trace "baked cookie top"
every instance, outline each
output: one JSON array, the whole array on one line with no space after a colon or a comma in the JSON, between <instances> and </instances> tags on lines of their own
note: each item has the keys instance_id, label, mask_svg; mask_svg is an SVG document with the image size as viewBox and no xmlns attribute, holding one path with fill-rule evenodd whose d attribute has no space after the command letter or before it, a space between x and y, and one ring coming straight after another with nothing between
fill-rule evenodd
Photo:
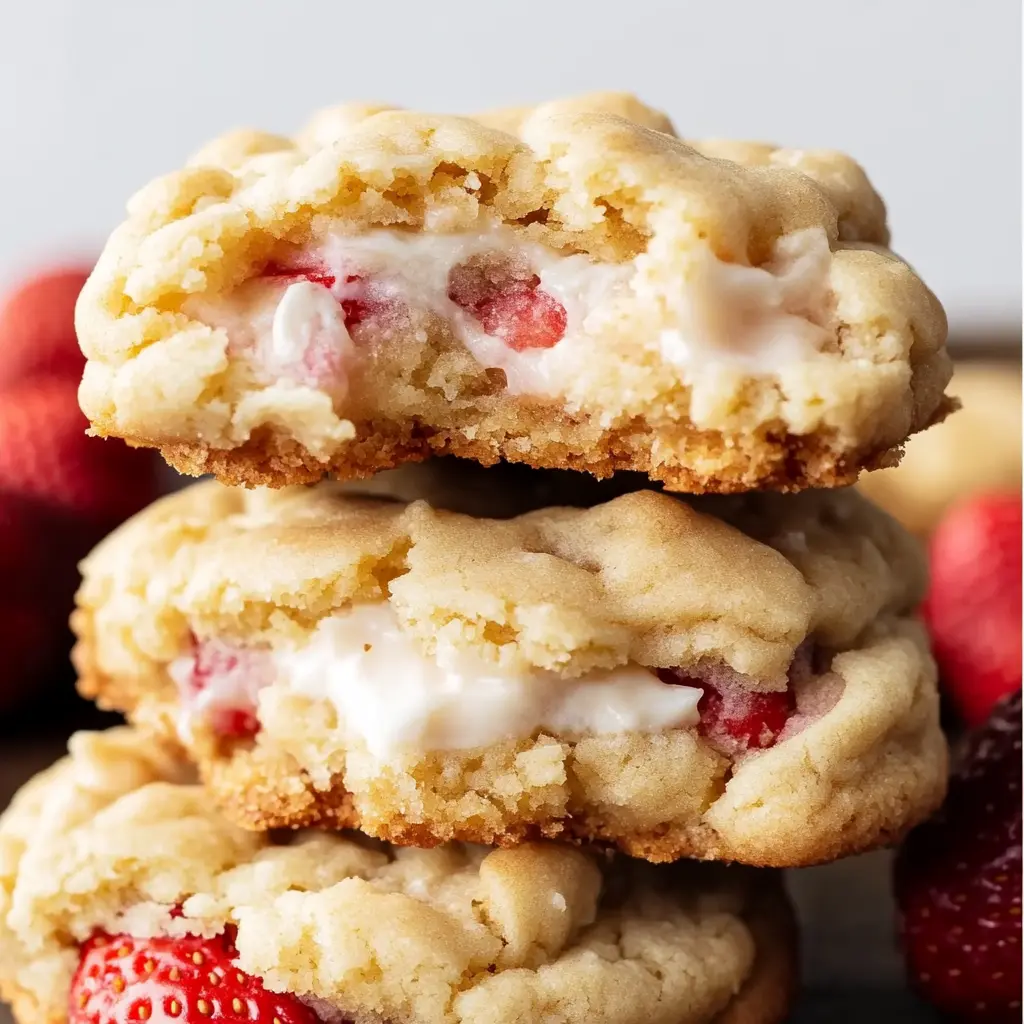
<instances>
[{"instance_id":1,"label":"baked cookie top","mask_svg":"<svg viewBox=\"0 0 1024 1024\"><path fill-rule=\"evenodd\" d=\"M305 482L327 468L341 476L361 475L437 448L490 461L502 456L538 465L649 471L678 489L719 490L847 482L946 411L945 315L908 266L889 253L884 207L859 167L843 154L718 141L689 143L674 137L668 120L626 95L600 94L472 119L353 104L324 112L293 140L250 131L234 132L206 146L182 169L155 181L133 197L78 303L77 328L88 362L79 398L97 433L160 447L176 466L238 482ZM756 434L740 454L731 441ZM432 279L451 263L446 282Z\"/></svg>"},{"instance_id":2,"label":"baked cookie top","mask_svg":"<svg viewBox=\"0 0 1024 1024\"><path fill-rule=\"evenodd\" d=\"M202 788L188 782L186 770L152 741L125 729L73 736L68 757L26 785L0 820L0 988L25 1024L66 1021L68 994L83 943L98 930L117 936L212 936L234 927L235 965L274 992L298 994L324 1019L444 1024L557 1019L588 1024L710 1022L756 981L758 997L736 1021L781 1020L792 976L790 937L783 904L762 900L748 873L696 867L653 870L629 862L600 860L570 847L537 844L499 851L457 845L433 850L397 849L338 833L300 833L280 842L233 827L212 811ZM764 956L774 963L771 972L758 972L754 959Z\"/></svg>"},{"instance_id":3,"label":"baked cookie top","mask_svg":"<svg viewBox=\"0 0 1024 1024\"><path fill-rule=\"evenodd\" d=\"M876 619L905 613L919 602L926 578L920 548L895 522L851 490L785 496L760 494L686 501L644 489L589 508L550 507L502 520L474 518L427 505L351 495L340 484L247 493L208 481L162 499L113 533L85 560L78 604L94 617L100 659L107 669L145 676L155 662L176 657L190 633L277 643L303 639L324 617L353 604L388 601L403 632L430 654L440 646L471 650L490 664L513 670L543 669L568 677L634 662L649 666L691 666L708 659L723 663L764 689L782 687L798 647L810 638L831 649L851 644Z\"/></svg>"}]
</instances>

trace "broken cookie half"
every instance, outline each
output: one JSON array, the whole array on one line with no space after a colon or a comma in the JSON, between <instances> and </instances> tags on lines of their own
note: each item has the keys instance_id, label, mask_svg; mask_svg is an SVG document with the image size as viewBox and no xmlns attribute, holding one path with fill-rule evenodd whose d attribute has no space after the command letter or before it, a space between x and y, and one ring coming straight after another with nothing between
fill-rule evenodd
<instances>
[{"instance_id":1,"label":"broken cookie half","mask_svg":"<svg viewBox=\"0 0 1024 1024\"><path fill-rule=\"evenodd\" d=\"M949 367L944 311L913 270L889 251L884 207L858 166L841 154L726 142L688 143L675 137L667 120L629 97L601 95L467 118L359 106L329 110L294 140L239 131L207 146L183 169L155 181L131 199L127 221L114 232L79 302L76 327L88 361L79 397L95 433L159 449L176 469L248 485L306 483L327 474L349 479L438 453L591 471L639 470L677 490L718 493L853 483L862 468L893 464L906 437L946 414Z\"/></svg>"}]
</instances>

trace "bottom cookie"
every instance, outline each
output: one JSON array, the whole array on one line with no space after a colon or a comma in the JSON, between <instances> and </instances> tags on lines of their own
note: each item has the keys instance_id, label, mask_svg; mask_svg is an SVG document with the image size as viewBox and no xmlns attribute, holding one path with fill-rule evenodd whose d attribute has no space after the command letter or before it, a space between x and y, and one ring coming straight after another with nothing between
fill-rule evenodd
<instances>
[{"instance_id":1,"label":"bottom cookie","mask_svg":"<svg viewBox=\"0 0 1024 1024\"><path fill-rule=\"evenodd\" d=\"M455 1024L548 1021L570 1024L682 1024L690 1022L765 1023L783 1020L795 982L795 935L791 912L774 873L687 863L659 867L554 844L529 844L502 851L457 844L428 850L392 847L354 834L299 832L280 840L236 828L216 813L186 767L165 750L126 728L74 736L68 757L24 786L0 821L0 993L12 1002L20 1024L256 1022L270 1024Z\"/></svg>"}]
</instances>

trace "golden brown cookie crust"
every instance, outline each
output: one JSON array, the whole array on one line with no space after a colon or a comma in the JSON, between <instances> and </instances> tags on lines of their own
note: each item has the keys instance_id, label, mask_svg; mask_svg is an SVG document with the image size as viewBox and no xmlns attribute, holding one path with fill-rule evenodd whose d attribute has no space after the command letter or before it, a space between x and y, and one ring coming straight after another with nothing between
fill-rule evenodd
<instances>
[{"instance_id":1,"label":"golden brown cookie crust","mask_svg":"<svg viewBox=\"0 0 1024 1024\"><path fill-rule=\"evenodd\" d=\"M792 489L853 483L861 470L893 464L906 437L943 417L950 407L943 393L950 374L943 309L909 268L888 252L884 207L857 164L841 154L716 141L688 144L673 137L666 119L629 96L599 94L471 120L353 104L326 112L294 140L239 131L208 145L186 168L152 183L131 201L128 220L114 233L78 305L77 328L88 362L79 399L96 433L159 448L176 468L250 486L308 482L327 473L349 479L435 453L607 474L624 468L646 472L675 490L729 492L760 488ZM638 339L658 337L656 309L639 306L600 339L599 356L563 398L507 395L468 353L444 340L387 355L390 378L363 383L368 407L358 413L305 385L258 384L228 351L226 332L195 321L183 309L189 297L224 293L259 271L282 243L305 243L327 220L349 232L396 225L417 231L432 218L460 231L497 220L527 241L617 264L656 244L660 255L648 273L654 291L686 279L685 255L699 239L725 261L761 266L778 240L804 230L822 231L831 247L832 339L824 351L766 376L736 369L687 382L653 351L638 357ZM440 391L421 383L444 378Z\"/></svg>"},{"instance_id":2,"label":"golden brown cookie crust","mask_svg":"<svg viewBox=\"0 0 1024 1024\"><path fill-rule=\"evenodd\" d=\"M813 863L892 841L937 806L944 791L946 747L938 723L934 668L923 631L910 617L925 584L920 550L894 522L850 491L708 499L690 504L648 490L627 494L591 508L544 508L507 520L480 520L427 506L350 495L337 485L250 494L208 482L162 500L115 533L86 560L74 623L81 692L162 736L177 737L182 705L167 666L189 648L191 634L273 646L304 642L324 619L355 602L389 601L405 629L428 652L441 642L467 648L494 665L573 676L627 664L697 669L708 657L750 677L752 687L779 688L798 649L810 640L828 650L839 702L797 734L733 763L688 729L572 738L540 732L476 750L401 754L383 766L359 744L344 740L329 704L273 686L260 694L261 730L254 744L224 745L200 728L186 742L224 812L246 827L352 826L399 843L430 845L457 838L510 845L536 836L599 840L657 862L687 856L777 866ZM480 503L479 488L460 473L442 482L426 467L376 484L408 500L430 480L437 504ZM536 501L551 497L552 488L538 485ZM532 497L519 489L515 501L528 508Z\"/></svg>"},{"instance_id":3,"label":"golden brown cookie crust","mask_svg":"<svg viewBox=\"0 0 1024 1024\"><path fill-rule=\"evenodd\" d=\"M505 1024L557 1014L569 1024L699 1024L771 1024L784 1018L796 975L793 918L776 876L690 864L658 869L543 843L497 852L456 846L434 850L399 850L340 834L302 834L282 840L240 831L213 812L201 788L182 780L180 767L149 738L121 729L73 737L70 756L26 785L0 822L0 992L14 1003L20 1024L63 1023L78 944L97 929L134 934L214 933L234 924L239 968L262 978L267 988L326 1000L357 1020L416 1024Z\"/></svg>"}]
</instances>

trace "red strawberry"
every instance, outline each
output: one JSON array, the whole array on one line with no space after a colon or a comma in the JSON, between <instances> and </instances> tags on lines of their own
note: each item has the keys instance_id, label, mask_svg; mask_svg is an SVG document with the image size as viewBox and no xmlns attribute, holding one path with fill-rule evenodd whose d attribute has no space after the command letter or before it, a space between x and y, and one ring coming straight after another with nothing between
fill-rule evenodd
<instances>
[{"instance_id":1,"label":"red strawberry","mask_svg":"<svg viewBox=\"0 0 1024 1024\"><path fill-rule=\"evenodd\" d=\"M351 274L345 277L341 290L342 296L339 300L345 315L345 327L350 329L394 303L389 303L359 276ZM329 289L334 289L337 279L326 264L310 254L300 253L286 263L270 263L264 269L261 276L282 278L303 279L320 284Z\"/></svg>"},{"instance_id":2,"label":"red strawberry","mask_svg":"<svg viewBox=\"0 0 1024 1024\"><path fill-rule=\"evenodd\" d=\"M261 689L273 682L274 673L268 650L259 648L247 648L216 638L201 640L193 638L192 661L188 673L179 680L183 707L205 718L213 732L222 737L240 739L254 736L261 730L257 714L258 693Z\"/></svg>"},{"instance_id":3,"label":"red strawberry","mask_svg":"<svg viewBox=\"0 0 1024 1024\"><path fill-rule=\"evenodd\" d=\"M474 308L474 313L487 333L501 339L514 351L552 347L564 337L567 323L566 309L549 294L539 289L539 278L534 283L506 288Z\"/></svg>"},{"instance_id":4,"label":"red strawberry","mask_svg":"<svg viewBox=\"0 0 1024 1024\"><path fill-rule=\"evenodd\" d=\"M792 690L765 692L752 691L724 677L713 682L689 676L679 669L660 669L657 674L666 682L691 686L702 690L703 694L698 703L700 718L698 730L713 745L724 752L734 756L750 749L762 749L770 747L775 743L795 709L795 701Z\"/></svg>"},{"instance_id":5,"label":"red strawberry","mask_svg":"<svg viewBox=\"0 0 1024 1024\"><path fill-rule=\"evenodd\" d=\"M291 994L274 994L265 989L260 979L241 972L232 964L236 954L231 938L224 935L208 939L192 937L138 939L127 935L109 936L100 934L85 942L69 995L69 1024L137 1024L140 1020L156 1024L205 1024L209 1020L232 1024L317 1024L319 1017Z\"/></svg>"},{"instance_id":6,"label":"red strawberry","mask_svg":"<svg viewBox=\"0 0 1024 1024\"><path fill-rule=\"evenodd\" d=\"M515 351L552 347L563 338L567 323L566 310L554 297L540 289L540 279L525 262L491 253L452 267L448 279L448 298L477 319L488 334L500 338Z\"/></svg>"},{"instance_id":7,"label":"red strawberry","mask_svg":"<svg viewBox=\"0 0 1024 1024\"><path fill-rule=\"evenodd\" d=\"M0 494L7 493L95 521L118 522L152 500L156 494L155 463L149 453L127 447L119 441L105 441L85 435L88 424L77 403L77 384L76 380L40 377L0 397Z\"/></svg>"},{"instance_id":8,"label":"red strawberry","mask_svg":"<svg viewBox=\"0 0 1024 1024\"><path fill-rule=\"evenodd\" d=\"M895 875L905 956L911 980L924 997L941 1010L964 1020L994 1024L1021 1020L1021 695L1019 691L998 704L988 722L971 736L959 767L952 777L946 803L937 816L911 833L898 856Z\"/></svg>"},{"instance_id":9,"label":"red strawberry","mask_svg":"<svg viewBox=\"0 0 1024 1024\"><path fill-rule=\"evenodd\" d=\"M74 307L79 293L88 275L87 270L70 268L40 275L31 279L7 296L0 309L0 390L25 379L42 374L54 374L76 379L81 376L85 361L77 342L74 327Z\"/></svg>"},{"instance_id":10,"label":"red strawberry","mask_svg":"<svg viewBox=\"0 0 1024 1024\"><path fill-rule=\"evenodd\" d=\"M939 526L931 541L931 586L923 609L943 683L953 705L969 726L981 723L997 699L1021 687L1022 548L1021 543L1022 519L1020 496L980 496L954 507Z\"/></svg>"}]
</instances>

